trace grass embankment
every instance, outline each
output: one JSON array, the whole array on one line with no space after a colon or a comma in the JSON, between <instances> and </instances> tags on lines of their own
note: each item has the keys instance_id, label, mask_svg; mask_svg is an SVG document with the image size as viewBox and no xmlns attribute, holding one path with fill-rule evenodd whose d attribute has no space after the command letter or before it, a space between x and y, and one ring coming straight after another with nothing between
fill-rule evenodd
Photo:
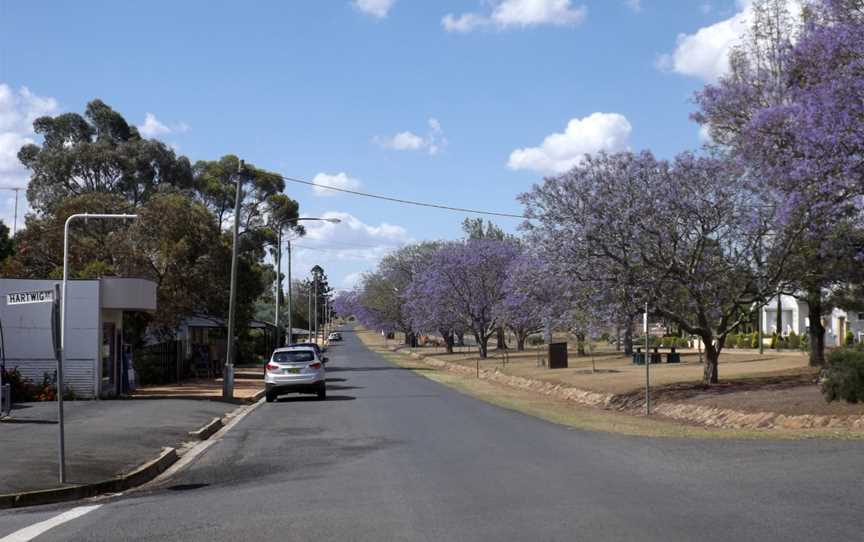
<instances>
[{"instance_id":1,"label":"grass embankment","mask_svg":"<svg viewBox=\"0 0 864 542\"><path fill-rule=\"evenodd\" d=\"M397 344L393 341L388 342L377 333L357 328L357 334L365 345L395 364L415 371L420 375L469 395L504 408L520 412L573 428L584 430L610 432L637 436L718 439L765 439L840 438L863 438L863 434L845 430L827 429L809 429L795 430L779 429L761 430L714 428L688 424L659 417L649 417L577 405L572 402L525 390L510 387L436 368L406 353L394 352L389 348ZM471 358L462 354L467 364Z\"/></svg>"}]
</instances>

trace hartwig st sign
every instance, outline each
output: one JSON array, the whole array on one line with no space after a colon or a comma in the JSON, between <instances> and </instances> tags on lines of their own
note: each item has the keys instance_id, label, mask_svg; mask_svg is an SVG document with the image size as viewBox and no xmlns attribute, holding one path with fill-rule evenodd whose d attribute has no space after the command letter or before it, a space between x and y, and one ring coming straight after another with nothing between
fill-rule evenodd
<instances>
[{"instance_id":1,"label":"hartwig st sign","mask_svg":"<svg viewBox=\"0 0 864 542\"><path fill-rule=\"evenodd\" d=\"M31 304L36 303L49 303L54 301L54 294L53 290L34 290L7 294L7 305Z\"/></svg>"}]
</instances>

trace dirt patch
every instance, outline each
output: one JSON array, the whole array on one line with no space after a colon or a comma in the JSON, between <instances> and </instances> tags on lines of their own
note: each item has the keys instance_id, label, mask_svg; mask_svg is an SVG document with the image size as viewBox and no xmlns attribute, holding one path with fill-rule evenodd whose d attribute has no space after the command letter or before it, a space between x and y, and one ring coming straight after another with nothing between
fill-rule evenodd
<instances>
[{"instance_id":1,"label":"dirt patch","mask_svg":"<svg viewBox=\"0 0 864 542\"><path fill-rule=\"evenodd\" d=\"M810 383L791 387L746 389L729 393L701 393L690 398L685 402L724 409L734 409L746 412L762 412L769 411L786 415L802 415L807 414L825 416L864 416L864 404L851 404L841 401L826 403L817 384Z\"/></svg>"}]
</instances>

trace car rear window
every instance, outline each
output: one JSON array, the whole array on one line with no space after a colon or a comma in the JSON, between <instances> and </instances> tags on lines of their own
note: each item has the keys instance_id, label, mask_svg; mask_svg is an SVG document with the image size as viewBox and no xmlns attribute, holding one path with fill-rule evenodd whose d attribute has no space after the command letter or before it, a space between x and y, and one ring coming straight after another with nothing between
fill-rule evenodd
<instances>
[{"instance_id":1,"label":"car rear window","mask_svg":"<svg viewBox=\"0 0 864 542\"><path fill-rule=\"evenodd\" d=\"M314 360L314 353L310 350L297 350L295 351L291 351L277 352L273 354L273 360L277 363L300 363L309 362Z\"/></svg>"}]
</instances>

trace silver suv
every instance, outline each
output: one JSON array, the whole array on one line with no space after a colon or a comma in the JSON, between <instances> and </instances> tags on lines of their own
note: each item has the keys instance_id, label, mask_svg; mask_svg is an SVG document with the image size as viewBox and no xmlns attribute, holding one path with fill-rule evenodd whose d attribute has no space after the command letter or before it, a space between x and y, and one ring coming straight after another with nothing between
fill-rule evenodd
<instances>
[{"instance_id":1,"label":"silver suv","mask_svg":"<svg viewBox=\"0 0 864 542\"><path fill-rule=\"evenodd\" d=\"M326 400L326 384L324 364L327 360L326 357L320 357L312 347L301 346L276 349L265 368L265 396L267 402L274 402L279 395L287 393L295 393L316 394L319 400Z\"/></svg>"}]
</instances>

